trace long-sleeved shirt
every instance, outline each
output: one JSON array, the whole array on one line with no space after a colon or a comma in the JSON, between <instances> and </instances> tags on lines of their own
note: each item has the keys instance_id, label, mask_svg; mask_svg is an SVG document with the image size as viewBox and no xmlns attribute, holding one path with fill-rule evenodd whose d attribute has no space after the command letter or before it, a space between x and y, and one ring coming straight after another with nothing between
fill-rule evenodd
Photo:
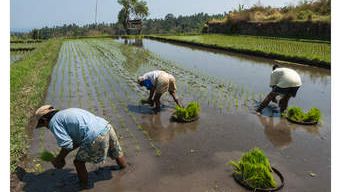
<instances>
[{"instance_id":1,"label":"long-sleeved shirt","mask_svg":"<svg viewBox=\"0 0 341 192\"><path fill-rule=\"evenodd\" d=\"M93 114L85 110L77 108L71 108L63 110L56 113L51 119L48 126L50 130L54 135L57 141L58 146L66 149L71 150L76 145L80 145L89 144L93 141L101 134L106 132L108 128L107 126L109 122L104 119Z\"/></svg>"},{"instance_id":2,"label":"long-sleeved shirt","mask_svg":"<svg viewBox=\"0 0 341 192\"><path fill-rule=\"evenodd\" d=\"M271 77L270 83L270 87L275 86L273 85L280 87L280 88L297 87L302 85L301 79L299 75L295 70L287 68L277 68L272 72Z\"/></svg>"}]
</instances>

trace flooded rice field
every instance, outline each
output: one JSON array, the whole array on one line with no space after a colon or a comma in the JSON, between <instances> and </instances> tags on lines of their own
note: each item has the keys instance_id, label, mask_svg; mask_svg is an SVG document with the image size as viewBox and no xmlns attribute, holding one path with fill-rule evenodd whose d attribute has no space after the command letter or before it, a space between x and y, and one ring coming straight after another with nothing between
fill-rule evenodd
<instances>
[{"instance_id":1,"label":"flooded rice field","mask_svg":"<svg viewBox=\"0 0 341 192\"><path fill-rule=\"evenodd\" d=\"M268 86L272 65L275 61L202 49L171 44L145 39L141 41L128 40L137 46L125 45L123 40L101 39L66 40L61 49L51 80L46 101L60 109L71 107L84 108L111 121L118 134L129 165L125 170L117 171L111 170L115 162L108 159L105 163L97 165L87 164L90 179L94 186L90 191L246 191L235 183L231 175L233 170L226 162L239 159L242 153L256 146L262 148L268 156L272 165L282 172L285 178L285 185L282 191L330 191L330 71L298 65L289 65L301 74L303 84L296 97L290 101L289 105L297 105L306 109L315 106L322 110L324 116L323 123L316 126L306 126L293 124L279 117L277 106L272 105L266 109L264 117L253 114L254 109L270 90ZM50 164L39 161L39 153L44 149L58 151L55 139L47 129L33 130L29 158L25 165L27 174L23 178L22 186L24 191L79 191L78 179L72 163L75 151L67 157L67 166L62 170L55 170ZM177 83L177 93L182 103L186 104L190 101L199 101L202 109L199 121L185 124L169 121L175 106L168 92L162 98L162 113L154 114L149 106L139 104L140 100L148 97L148 92L136 84L136 80L139 75L154 69L161 69L174 75Z\"/></svg>"}]
</instances>

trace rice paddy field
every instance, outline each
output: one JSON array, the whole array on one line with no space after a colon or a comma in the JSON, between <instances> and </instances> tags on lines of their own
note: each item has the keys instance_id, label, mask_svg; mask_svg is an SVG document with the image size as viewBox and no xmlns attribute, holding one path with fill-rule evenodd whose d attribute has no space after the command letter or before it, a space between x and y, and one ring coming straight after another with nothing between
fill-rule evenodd
<instances>
[{"instance_id":1,"label":"rice paddy field","mask_svg":"<svg viewBox=\"0 0 341 192\"><path fill-rule=\"evenodd\" d=\"M40 46L41 46L41 41L38 42L34 41L11 41L10 48L11 52L10 53L10 64L12 64L16 62L21 60L31 54L32 51Z\"/></svg>"},{"instance_id":2,"label":"rice paddy field","mask_svg":"<svg viewBox=\"0 0 341 192\"><path fill-rule=\"evenodd\" d=\"M313 102L324 114L324 122L316 126L302 126L290 123L285 119L279 117L278 111L274 105L266 109L264 117L253 114L254 109L270 90L267 85L272 61L240 55L228 55L210 50L168 44L146 39L131 43L140 47L129 45L128 41L106 38L65 40L60 50L57 62L54 67L45 102L51 104L60 109L75 107L86 109L110 121L115 128L129 165L125 170L113 171L114 161L110 160L98 165L87 164L90 180L94 186L90 191L247 191L234 181L231 175L234 170L226 164L232 160L239 159L243 153L257 146L265 151L272 166L281 171L286 180L282 191L330 191L330 71L301 66L295 66L302 76L305 87L299 91L301 95L290 102L299 103L301 107L308 108ZM76 152L72 152L67 158L65 168L61 170L54 169L51 164L40 159L40 153L44 151L58 152L56 142L52 134L46 129L35 129L30 134L30 147L27 158L22 164L26 173L21 182L22 191L79 191L78 179L72 162ZM195 101L201 105L200 120L189 123L177 123L169 120L176 107L168 93L162 96L162 111L155 115L149 106L140 104L140 100L148 97L148 91L138 86L136 80L139 75L155 69L167 71L175 76L177 85L177 94L183 104ZM255 75L258 70L261 77L257 80Z\"/></svg>"},{"instance_id":3,"label":"rice paddy field","mask_svg":"<svg viewBox=\"0 0 341 192\"><path fill-rule=\"evenodd\" d=\"M330 57L331 51L331 47L330 42L318 41L314 41L294 39L290 39L272 38L252 36L234 35L213 35L164 35L166 36L154 35L149 37L160 39L191 43L198 45L208 46L212 47L223 48L233 51L239 52L243 52L256 55L268 57L306 63L311 65L312 64L318 64L328 66L330 65L331 58Z\"/></svg>"}]
</instances>

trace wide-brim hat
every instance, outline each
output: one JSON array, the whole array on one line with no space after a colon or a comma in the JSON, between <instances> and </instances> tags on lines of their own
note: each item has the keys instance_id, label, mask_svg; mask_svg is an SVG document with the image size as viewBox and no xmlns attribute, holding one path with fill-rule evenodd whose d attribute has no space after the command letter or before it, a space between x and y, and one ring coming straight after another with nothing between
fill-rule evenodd
<instances>
[{"instance_id":1,"label":"wide-brim hat","mask_svg":"<svg viewBox=\"0 0 341 192\"><path fill-rule=\"evenodd\" d=\"M58 110L56 109L51 105L44 105L42 106L36 110L35 114L35 118L37 123L36 128L39 126L39 122L41 118L42 117L47 114L53 111L54 111Z\"/></svg>"}]
</instances>

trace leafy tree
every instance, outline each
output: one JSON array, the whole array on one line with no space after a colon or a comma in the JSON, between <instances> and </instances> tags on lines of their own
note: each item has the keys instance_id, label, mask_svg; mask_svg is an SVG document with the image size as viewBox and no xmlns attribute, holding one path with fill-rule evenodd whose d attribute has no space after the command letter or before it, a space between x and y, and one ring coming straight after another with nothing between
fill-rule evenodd
<instances>
[{"instance_id":1,"label":"leafy tree","mask_svg":"<svg viewBox=\"0 0 341 192\"><path fill-rule=\"evenodd\" d=\"M129 34L128 26L128 22L131 18L131 16L134 16L136 20L137 19L142 19L148 16L149 14L149 10L145 1L141 0L142 1L136 0L118 0L118 3L123 6L118 15L118 20L123 26L127 34Z\"/></svg>"}]
</instances>

